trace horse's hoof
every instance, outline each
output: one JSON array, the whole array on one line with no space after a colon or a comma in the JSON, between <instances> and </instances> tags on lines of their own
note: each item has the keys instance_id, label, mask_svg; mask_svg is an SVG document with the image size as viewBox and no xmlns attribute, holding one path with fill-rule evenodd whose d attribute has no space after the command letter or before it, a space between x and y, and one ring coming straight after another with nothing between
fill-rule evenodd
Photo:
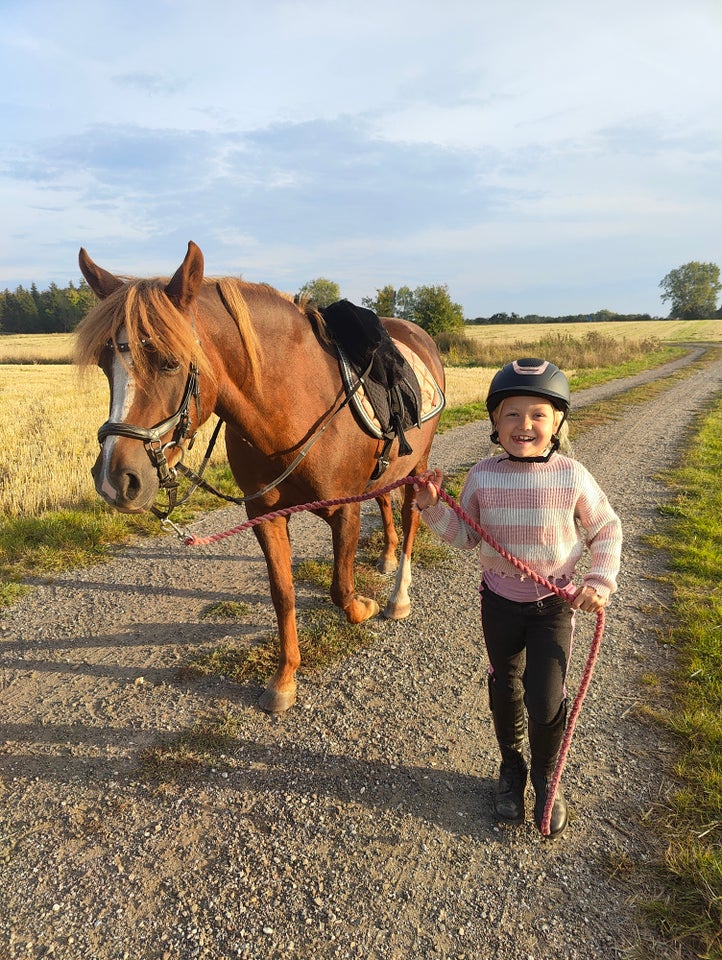
<instances>
[{"instance_id":1,"label":"horse's hoof","mask_svg":"<svg viewBox=\"0 0 722 960\"><path fill-rule=\"evenodd\" d=\"M379 614L379 607L375 600L363 597L356 596L345 610L346 617L349 623L358 624Z\"/></svg>"},{"instance_id":2,"label":"horse's hoof","mask_svg":"<svg viewBox=\"0 0 722 960\"><path fill-rule=\"evenodd\" d=\"M264 711L270 713L282 713L286 711L294 705L296 701L296 688L294 684L293 689L281 692L269 687L265 688L258 702L259 707Z\"/></svg>"},{"instance_id":3,"label":"horse's hoof","mask_svg":"<svg viewBox=\"0 0 722 960\"><path fill-rule=\"evenodd\" d=\"M376 564L377 571L385 575L393 574L397 569L398 565L398 561L395 557L389 558L380 557Z\"/></svg>"},{"instance_id":4,"label":"horse's hoof","mask_svg":"<svg viewBox=\"0 0 722 960\"><path fill-rule=\"evenodd\" d=\"M407 618L411 612L411 603L409 602L399 604L389 602L381 614L384 619L396 621Z\"/></svg>"}]
</instances>

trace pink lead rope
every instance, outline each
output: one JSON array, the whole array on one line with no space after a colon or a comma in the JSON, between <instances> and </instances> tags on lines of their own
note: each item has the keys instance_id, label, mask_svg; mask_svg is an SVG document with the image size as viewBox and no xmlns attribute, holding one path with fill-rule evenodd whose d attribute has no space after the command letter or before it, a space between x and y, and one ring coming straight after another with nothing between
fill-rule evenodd
<instances>
[{"instance_id":1,"label":"pink lead rope","mask_svg":"<svg viewBox=\"0 0 722 960\"><path fill-rule=\"evenodd\" d=\"M568 719L567 725L555 768L548 790L541 826L543 836L549 836L551 814L557 790L566 761L576 723L589 686L603 636L605 620L605 609L601 608L596 612L597 622L586 664ZM199 538L191 535L183 538L185 546L200 546L207 545L238 534L264 521L290 515L298 512L319 510L323 508L373 499L404 485L413 485L418 482L418 478L407 476L367 493L333 500L316 501L277 510L248 520L240 525L223 532ZM544 588L571 602L570 596L557 586L530 569L521 561L509 553L471 518L463 510L453 498L443 490L438 489L439 497L449 505L467 525L495 550L522 572Z\"/></svg>"}]
</instances>

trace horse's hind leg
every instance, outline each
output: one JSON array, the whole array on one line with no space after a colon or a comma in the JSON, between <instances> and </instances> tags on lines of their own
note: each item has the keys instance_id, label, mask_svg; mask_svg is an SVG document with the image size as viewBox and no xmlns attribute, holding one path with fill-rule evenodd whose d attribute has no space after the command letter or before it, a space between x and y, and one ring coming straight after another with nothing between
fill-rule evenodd
<instances>
[{"instance_id":1,"label":"horse's hind leg","mask_svg":"<svg viewBox=\"0 0 722 960\"><path fill-rule=\"evenodd\" d=\"M398 537L394 521L390 494L384 494L376 498L380 511L382 520L384 541L384 549L376 564L377 570L384 574L394 573L398 566L396 555L396 550L398 546Z\"/></svg>"},{"instance_id":2,"label":"horse's hind leg","mask_svg":"<svg viewBox=\"0 0 722 960\"><path fill-rule=\"evenodd\" d=\"M295 605L295 594L291 566L291 547L288 532L288 519L284 517L266 521L254 527L254 532L262 548L267 566L271 596L277 619L279 635L279 660L277 670L266 686L259 700L259 706L267 712L280 713L291 707L296 701L296 686L295 673L300 664Z\"/></svg>"},{"instance_id":3,"label":"horse's hind leg","mask_svg":"<svg viewBox=\"0 0 722 960\"><path fill-rule=\"evenodd\" d=\"M413 546L419 523L419 515L417 511L412 509L414 498L414 491L412 485L405 485L402 506L402 524L403 536L401 556L396 575L393 591L382 614L384 618L394 620L404 619L410 615L411 604L408 590L412 583L411 570L411 558Z\"/></svg>"},{"instance_id":4,"label":"horse's hind leg","mask_svg":"<svg viewBox=\"0 0 722 960\"><path fill-rule=\"evenodd\" d=\"M334 557L334 565L331 589L331 600L343 610L349 623L360 623L376 615L380 610L375 600L361 596L355 592L354 581L354 560L360 532L360 504L354 503L344 505L323 518L331 525Z\"/></svg>"}]
</instances>

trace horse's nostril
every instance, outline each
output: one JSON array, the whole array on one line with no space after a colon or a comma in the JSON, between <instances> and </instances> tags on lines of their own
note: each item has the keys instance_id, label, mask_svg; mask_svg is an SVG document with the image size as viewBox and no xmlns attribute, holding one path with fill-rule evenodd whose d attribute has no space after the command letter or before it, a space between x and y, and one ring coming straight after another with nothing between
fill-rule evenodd
<instances>
[{"instance_id":1,"label":"horse's nostril","mask_svg":"<svg viewBox=\"0 0 722 960\"><path fill-rule=\"evenodd\" d=\"M141 485L138 476L133 473L127 473L126 476L125 490L124 492L126 500L131 501L137 498L139 494Z\"/></svg>"}]
</instances>

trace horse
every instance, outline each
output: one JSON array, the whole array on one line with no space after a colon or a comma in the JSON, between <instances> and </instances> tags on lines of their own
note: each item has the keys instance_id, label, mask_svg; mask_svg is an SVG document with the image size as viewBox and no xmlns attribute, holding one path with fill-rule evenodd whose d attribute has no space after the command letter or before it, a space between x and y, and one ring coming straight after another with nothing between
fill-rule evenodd
<instances>
[{"instance_id":1,"label":"horse","mask_svg":"<svg viewBox=\"0 0 722 960\"><path fill-rule=\"evenodd\" d=\"M249 519L294 505L331 501L377 489L371 479L379 460L381 440L362 429L347 400L336 351L317 309L269 286L231 277L205 277L202 251L191 240L183 262L171 278L140 279L114 275L93 262L83 247L78 255L81 272L99 301L76 329L75 362L82 366L100 365L110 387L110 419L99 429L100 452L92 470L96 492L117 510L128 513L152 510L160 489L167 486L198 428L214 413L225 423L225 446L230 469L243 494ZM288 515L261 521L253 529L265 558L279 637L277 669L264 688L258 704L264 711L281 714L295 703L297 692L296 671L300 664ZM379 612L378 604L354 590L354 559L360 532L360 503L352 502L313 510L330 525L333 548L332 599L352 624L361 623ZM383 616L397 621L410 613L411 553L419 521L410 483L403 487L401 557L396 559L398 543L389 493L377 497L383 528L383 546L377 569L397 576ZM440 412L405 432L412 453L398 457L398 439L390 448L384 483L425 471ZM421 358L443 392L444 370L435 342L417 324L396 318L381 318L390 336Z\"/></svg>"}]
</instances>

